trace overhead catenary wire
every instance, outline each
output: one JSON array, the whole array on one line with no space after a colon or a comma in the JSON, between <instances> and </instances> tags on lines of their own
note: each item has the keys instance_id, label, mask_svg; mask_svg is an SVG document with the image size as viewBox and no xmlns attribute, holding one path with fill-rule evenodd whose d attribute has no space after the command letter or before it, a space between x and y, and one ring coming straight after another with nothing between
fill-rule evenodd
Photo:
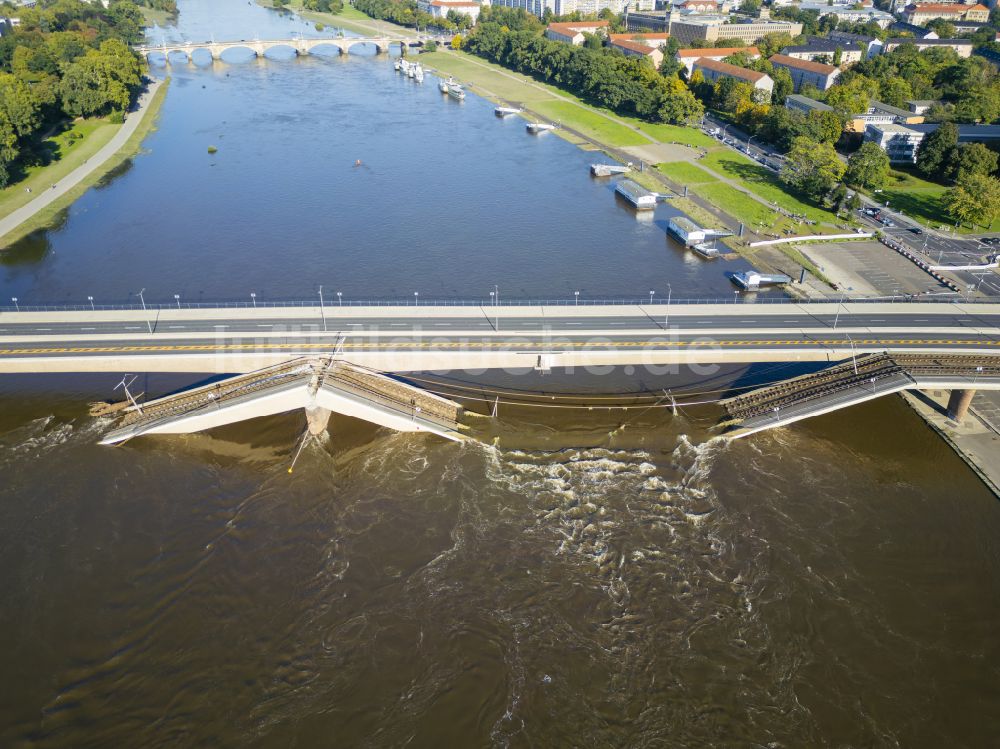
<instances>
[{"instance_id":1,"label":"overhead catenary wire","mask_svg":"<svg viewBox=\"0 0 1000 749\"><path fill-rule=\"evenodd\" d=\"M414 375L406 375L407 380L435 385L453 390L461 390L498 395L508 395L526 398L535 398L553 400L562 399L578 401L585 400L603 401L608 400L635 400L641 398L647 398L654 401L662 397L662 388L655 391L638 391L614 395L591 395L583 393L551 392L533 392L503 389L481 385L448 382ZM674 395L694 396L754 389L783 382L788 378L781 378L744 385L739 385L722 388L703 390L672 389ZM767 372L800 365L799 361L778 364L768 368Z\"/></svg>"}]
</instances>

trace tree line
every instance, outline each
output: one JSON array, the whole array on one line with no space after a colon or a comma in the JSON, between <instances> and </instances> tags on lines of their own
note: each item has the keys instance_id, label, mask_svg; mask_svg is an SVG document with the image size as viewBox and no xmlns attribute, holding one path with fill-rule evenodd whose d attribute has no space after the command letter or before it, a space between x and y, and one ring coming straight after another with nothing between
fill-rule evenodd
<instances>
[{"instance_id":1,"label":"tree line","mask_svg":"<svg viewBox=\"0 0 1000 749\"><path fill-rule=\"evenodd\" d=\"M145 7L155 10L164 12L173 16L177 15L177 7L176 0L134 0L136 4Z\"/></svg>"},{"instance_id":2,"label":"tree line","mask_svg":"<svg viewBox=\"0 0 1000 749\"><path fill-rule=\"evenodd\" d=\"M419 9L415 0L354 0L354 7L358 10L375 19L386 20L399 25L410 27L424 28L434 26L450 31L471 28L473 24L471 17L467 15L457 13L453 10L449 10L445 18L437 18Z\"/></svg>"},{"instance_id":3,"label":"tree line","mask_svg":"<svg viewBox=\"0 0 1000 749\"><path fill-rule=\"evenodd\" d=\"M497 7L484 7L475 30L463 43L463 48L476 55L566 89L596 104L621 114L635 116L646 120L687 125L701 118L705 109L676 75L664 76L645 58L627 57L615 49L594 45L575 46L546 39L542 34L541 24L523 11Z\"/></svg>"},{"instance_id":4,"label":"tree line","mask_svg":"<svg viewBox=\"0 0 1000 749\"><path fill-rule=\"evenodd\" d=\"M41 0L36 7L19 9L21 23L0 37L0 187L7 185L20 168L44 162L50 157L43 145L43 134L51 131L69 118L109 115L121 120L141 86L145 63L128 45L142 39L143 20L140 9L130 0L112 0L108 8L82 0Z\"/></svg>"}]
</instances>

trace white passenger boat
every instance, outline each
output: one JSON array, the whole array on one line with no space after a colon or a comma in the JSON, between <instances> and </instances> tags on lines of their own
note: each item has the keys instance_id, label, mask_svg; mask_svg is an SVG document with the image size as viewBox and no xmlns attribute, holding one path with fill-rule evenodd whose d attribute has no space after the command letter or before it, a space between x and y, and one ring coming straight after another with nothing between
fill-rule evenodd
<instances>
[{"instance_id":1,"label":"white passenger boat","mask_svg":"<svg viewBox=\"0 0 1000 749\"><path fill-rule=\"evenodd\" d=\"M449 92L449 87L453 85L458 85L452 76L445 79L439 79L439 89L441 93L448 94Z\"/></svg>"},{"instance_id":2,"label":"white passenger boat","mask_svg":"<svg viewBox=\"0 0 1000 749\"><path fill-rule=\"evenodd\" d=\"M511 115L518 114L522 112L521 108L506 107L502 106L495 107L495 115L499 117L505 117Z\"/></svg>"},{"instance_id":3,"label":"white passenger boat","mask_svg":"<svg viewBox=\"0 0 1000 749\"><path fill-rule=\"evenodd\" d=\"M448 91L449 95L455 98L463 101L466 95L460 84L450 84L448 87Z\"/></svg>"},{"instance_id":4,"label":"white passenger boat","mask_svg":"<svg viewBox=\"0 0 1000 749\"><path fill-rule=\"evenodd\" d=\"M414 74L414 79L418 82L423 82L424 78L424 73L422 68L419 63L415 65Z\"/></svg>"}]
</instances>

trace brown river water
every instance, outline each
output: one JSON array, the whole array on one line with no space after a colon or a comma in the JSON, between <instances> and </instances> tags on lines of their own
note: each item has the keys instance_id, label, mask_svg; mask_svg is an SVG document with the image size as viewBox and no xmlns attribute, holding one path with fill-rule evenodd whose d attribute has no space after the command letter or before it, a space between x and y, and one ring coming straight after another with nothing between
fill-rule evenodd
<instances>
[{"instance_id":1,"label":"brown river water","mask_svg":"<svg viewBox=\"0 0 1000 749\"><path fill-rule=\"evenodd\" d=\"M292 413L195 435L138 439L116 449L95 444L108 423L88 416L87 402L108 397L122 373L81 377L2 376L0 388L0 747L997 747L1000 738L1000 503L899 398L889 398L730 444L713 442L718 406L630 411L500 408L498 420L469 416L480 442L458 445L426 436L397 434L334 416L329 439L308 445L288 474L304 419ZM77 203L58 229L30 239L0 261L0 291L36 302L123 301L144 285L150 300L307 294L324 281L349 296L483 293L497 282L510 294L645 294L649 290L732 295L717 266L692 262L663 241L662 219L641 226L612 201L609 188L584 177L591 157L554 138L531 139L493 119L489 104L471 95L461 106L395 78L386 60L286 59L176 69L160 125L142 157ZM312 27L237 0L183 0L177 38L264 38ZM556 372L516 386L578 389L700 388L692 378L574 378ZM156 395L183 383L154 376L142 388ZM371 171L349 170L360 154Z\"/></svg>"}]
</instances>

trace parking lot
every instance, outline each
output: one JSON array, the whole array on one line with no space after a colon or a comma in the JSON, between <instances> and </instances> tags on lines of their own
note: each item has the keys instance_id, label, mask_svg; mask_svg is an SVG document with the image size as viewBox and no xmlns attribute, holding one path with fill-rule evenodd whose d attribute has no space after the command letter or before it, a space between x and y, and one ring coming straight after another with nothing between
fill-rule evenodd
<instances>
[{"instance_id":1,"label":"parking lot","mask_svg":"<svg viewBox=\"0 0 1000 749\"><path fill-rule=\"evenodd\" d=\"M833 282L843 291L852 295L897 295L954 294L924 271L902 256L878 242L858 242L830 243L795 246L810 260Z\"/></svg>"}]
</instances>

